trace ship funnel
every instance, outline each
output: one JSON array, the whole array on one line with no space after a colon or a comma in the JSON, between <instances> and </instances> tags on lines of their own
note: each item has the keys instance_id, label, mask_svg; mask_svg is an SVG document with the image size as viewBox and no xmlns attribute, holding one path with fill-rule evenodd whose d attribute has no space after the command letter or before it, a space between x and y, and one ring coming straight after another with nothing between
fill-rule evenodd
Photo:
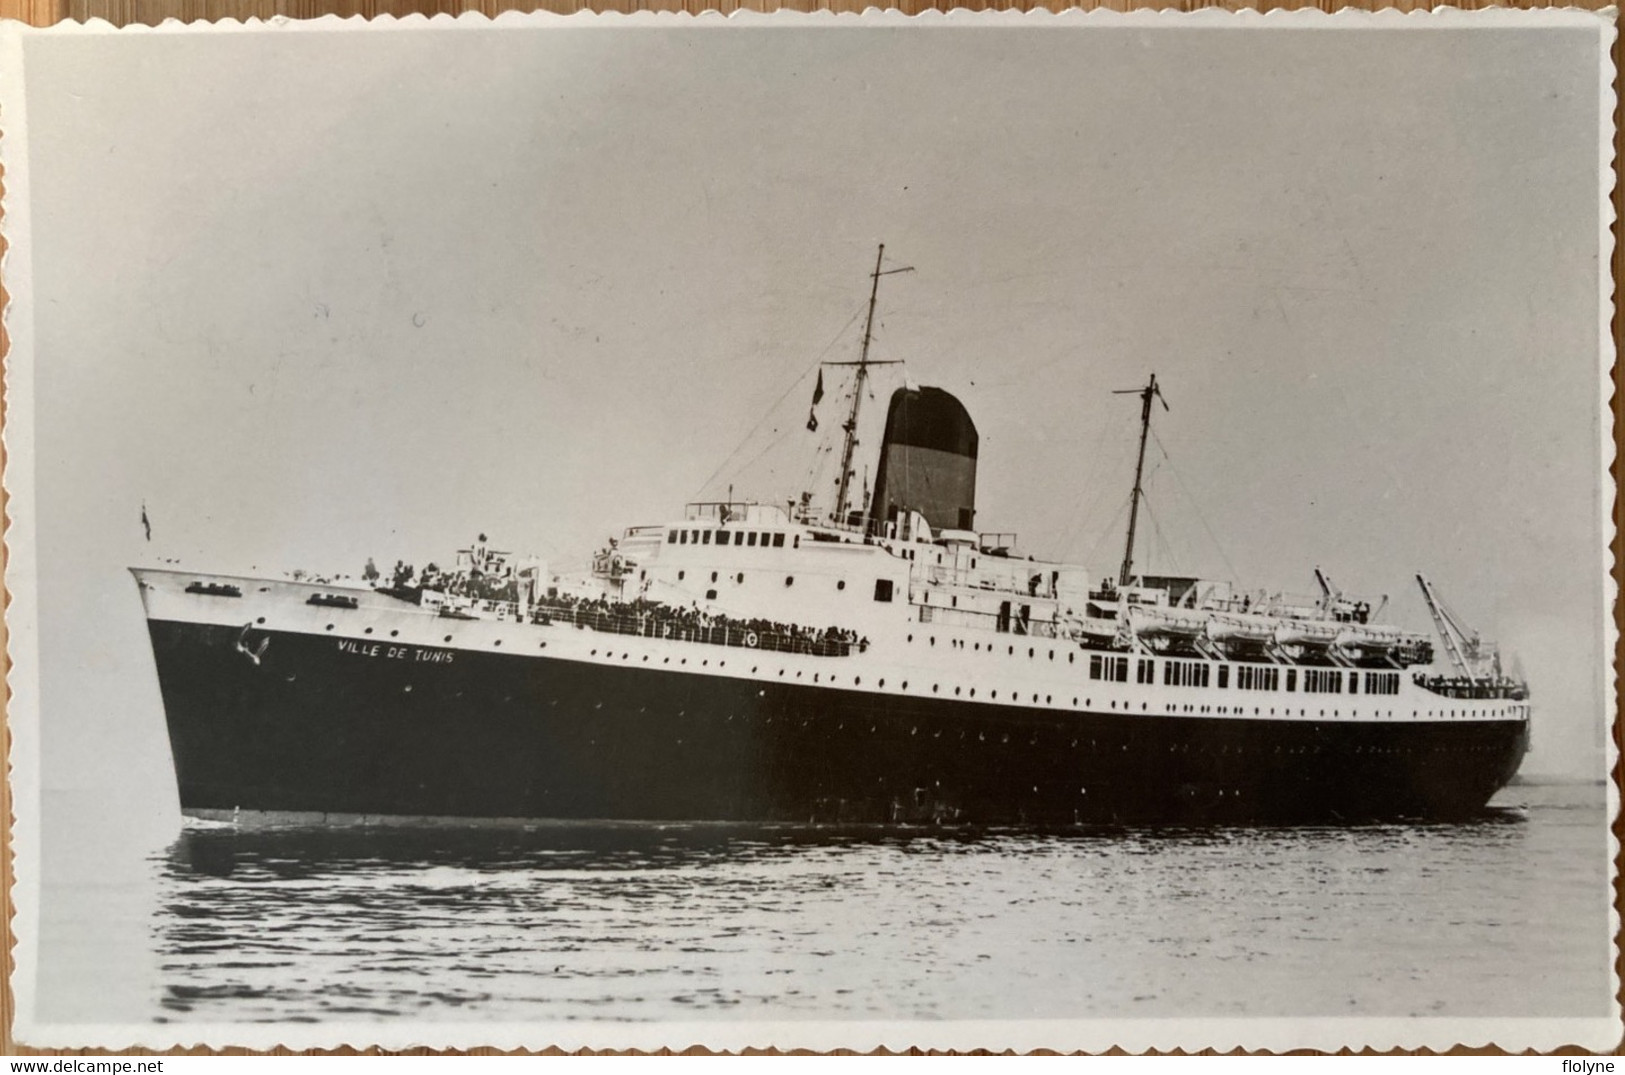
<instances>
[{"instance_id":1,"label":"ship funnel","mask_svg":"<svg viewBox=\"0 0 1625 1075\"><path fill-rule=\"evenodd\" d=\"M979 438L975 425L962 403L950 393L936 387L900 388L891 395L870 517L881 525L910 510L919 512L934 530L974 530L976 466Z\"/></svg>"}]
</instances>

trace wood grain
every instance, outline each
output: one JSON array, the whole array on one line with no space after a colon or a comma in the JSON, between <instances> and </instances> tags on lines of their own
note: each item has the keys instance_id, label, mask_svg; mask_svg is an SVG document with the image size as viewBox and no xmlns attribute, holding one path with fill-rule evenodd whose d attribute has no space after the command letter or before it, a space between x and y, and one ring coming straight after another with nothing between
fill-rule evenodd
<instances>
[{"instance_id":1,"label":"wood grain","mask_svg":"<svg viewBox=\"0 0 1625 1075\"><path fill-rule=\"evenodd\" d=\"M814 11L859 12L881 0L546 0L536 3L489 0L0 0L0 17L42 27L66 20L103 19L117 26L158 23L171 18L185 22L277 17L299 18L458 13L476 10L490 16L505 11L600 12L675 11ZM1435 7L1433 0L1092 0L1070 4L1047 0L895 0L887 6L911 14L935 10L1197 10L1393 9L1405 12ZM0 1051L7 1055L111 1055L103 1049L42 1050L16 1044L11 1034L16 1005L9 984L13 969L11 828L13 819L9 778L0 785L0 920L6 924L6 975L0 983ZM1615 214L1613 267L1615 315L1611 324L1617 356L1622 342L1618 281L1625 272L1625 254L1620 245L1620 217L1625 214L1625 200L1617 184L1612 194ZM1606 9L1611 0L1455 0L1453 6L1470 10L1493 7ZM1614 506L1613 574L1617 586L1625 582L1620 562L1625 558L1625 502L1616 496ZM1616 458L1611 472L1617 487L1625 471L1622 463L1621 372L1616 364L1613 400ZM1612 735L1621 757L1612 775L1617 785L1625 775L1625 723L1616 720ZM1625 605L1617 604L1613 612L1621 630L1615 656L1616 671L1625 661ZM380 1055L381 1049L306 1050L309 1055ZM1625 906L1625 873L1616 859L1615 907ZM9 668L4 622L0 622L0 674ZM1621 158L1621 108L1615 104L1615 161ZM1616 938L1616 974L1625 982L1625 957ZM0 723L0 746L10 758L9 725ZM0 366L9 352L9 337L0 324ZM1614 835L1625 845L1625 819L1614 820ZM1611 52L1616 72L1622 56L1618 35ZM0 220L4 214L4 176L0 172ZM129 1055L152 1055L155 1050L138 1048L121 1051ZM0 273L0 304L10 301ZM1458 1047L1452 1053L1500 1052ZM214 1050L188 1049L184 1055L205 1055ZM217 1052L239 1055L254 1051L234 1048ZM494 1049L473 1049L469 1053L495 1056ZM4 427L5 401L0 398L0 430ZM405 1055L426 1055L435 1050L412 1049ZM547 1049L537 1055L563 1055L559 1049ZM6 498L0 489L0 512L6 512ZM1616 29L1625 29L1625 18L1616 18ZM0 469L4 468L4 447L0 443ZM273 1055L289 1055L292 1050L276 1049ZM693 1048L684 1052L704 1054L706 1050Z\"/></svg>"}]
</instances>

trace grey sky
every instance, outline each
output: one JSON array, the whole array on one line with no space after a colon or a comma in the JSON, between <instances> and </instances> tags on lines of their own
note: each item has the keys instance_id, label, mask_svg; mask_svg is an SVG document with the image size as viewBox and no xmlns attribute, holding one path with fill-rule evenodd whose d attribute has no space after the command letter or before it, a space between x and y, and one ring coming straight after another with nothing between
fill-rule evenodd
<instances>
[{"instance_id":1,"label":"grey sky","mask_svg":"<svg viewBox=\"0 0 1625 1075\"><path fill-rule=\"evenodd\" d=\"M364 559L442 560L480 530L562 567L624 525L663 521L698 494L796 495L821 440L802 429L818 356L852 358L875 242L917 272L886 278L878 357L906 359L913 378L960 393L983 433L979 522L1021 534L1026 552L1077 558L1112 573L1131 465L1135 402L1109 394L1158 372L1173 409L1156 423L1173 466L1155 472L1150 567L1184 567L1278 590L1311 591L1317 563L1351 591L1395 595L1399 620L1426 627L1410 573L1426 570L1469 621L1516 650L1537 691L1536 772L1601 775L1604 682L1598 314L1598 36L1590 30L873 29L653 29L439 29L32 38L27 49L38 398L44 753L48 794L116 778L145 810L174 809L161 712L129 564L167 555L199 568L359 570ZM841 383L830 375L821 431L835 430ZM867 415L878 423L894 381L881 377ZM731 471L705 482L765 414ZM143 500L155 527L151 547L140 540Z\"/></svg>"}]
</instances>

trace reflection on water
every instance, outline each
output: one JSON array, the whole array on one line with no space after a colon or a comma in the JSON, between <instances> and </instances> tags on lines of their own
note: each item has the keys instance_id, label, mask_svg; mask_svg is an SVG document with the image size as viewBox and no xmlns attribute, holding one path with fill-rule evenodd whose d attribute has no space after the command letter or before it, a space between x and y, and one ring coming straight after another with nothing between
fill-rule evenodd
<instances>
[{"instance_id":1,"label":"reflection on water","mask_svg":"<svg viewBox=\"0 0 1625 1075\"><path fill-rule=\"evenodd\" d=\"M151 864L158 894L152 920L160 974L150 1017L172 1022L258 1021L651 1019L704 1017L955 1018L1211 1015L1591 1015L1607 1011L1606 849L1600 789L1522 789L1511 797L1528 808L1494 811L1472 825L1176 831L957 831L665 825L561 825L525 829L188 829Z\"/></svg>"}]
</instances>

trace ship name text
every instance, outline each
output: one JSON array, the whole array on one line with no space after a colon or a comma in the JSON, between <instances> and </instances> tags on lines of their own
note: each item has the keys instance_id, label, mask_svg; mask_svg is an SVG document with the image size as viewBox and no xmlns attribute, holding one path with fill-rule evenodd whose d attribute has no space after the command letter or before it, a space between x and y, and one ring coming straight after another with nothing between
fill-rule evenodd
<instances>
[{"instance_id":1,"label":"ship name text","mask_svg":"<svg viewBox=\"0 0 1625 1075\"><path fill-rule=\"evenodd\" d=\"M455 655L453 651L443 649L403 645L388 645L378 642L366 643L355 640L338 640L339 652L352 655L385 659L395 659L431 663L451 663Z\"/></svg>"}]
</instances>

